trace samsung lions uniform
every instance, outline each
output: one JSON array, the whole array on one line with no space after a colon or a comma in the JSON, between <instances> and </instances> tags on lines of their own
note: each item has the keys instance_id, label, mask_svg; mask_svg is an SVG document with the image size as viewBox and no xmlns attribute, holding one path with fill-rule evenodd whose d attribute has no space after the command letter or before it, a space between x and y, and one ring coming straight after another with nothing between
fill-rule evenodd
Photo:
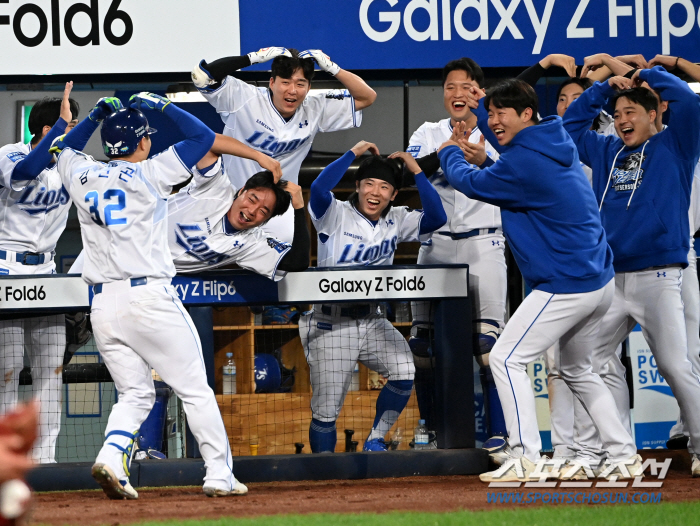
<instances>
[{"instance_id":1,"label":"samsung lions uniform","mask_svg":"<svg viewBox=\"0 0 700 526\"><path fill-rule=\"evenodd\" d=\"M347 90L331 90L320 93L309 93L292 117L288 121L279 113L273 104L270 91L265 87L256 87L228 75L217 89L201 88L200 91L221 116L225 126L223 133L240 141L254 149L263 152L280 162L285 179L297 183L301 164L310 150L315 135L320 132L330 132L359 127L362 121L362 111L355 111L355 101ZM224 154L224 165L234 187L241 188L250 177L261 170L255 161ZM272 219L267 225L267 230L278 234L283 241L291 241L293 236L293 211L291 206L286 214Z\"/></svg>"},{"instance_id":2,"label":"samsung lions uniform","mask_svg":"<svg viewBox=\"0 0 700 526\"><path fill-rule=\"evenodd\" d=\"M291 248L290 244L277 241L261 227L237 231L232 227L227 217L237 190L231 185L220 159L204 174L195 168L193 180L176 194L168 197L168 244L176 269L180 272L198 272L234 263L242 268L253 271L277 281L286 273L277 270L278 264Z\"/></svg>"},{"instance_id":3,"label":"samsung lions uniform","mask_svg":"<svg viewBox=\"0 0 700 526\"><path fill-rule=\"evenodd\" d=\"M35 180L12 181L11 176L18 162L25 158L31 150L30 144L17 143L0 148L0 275L52 274L56 272L54 254L57 241L65 227L71 202L54 165L42 171ZM41 401L39 438L31 456L39 462L54 462L56 441L60 428L61 409L62 367L65 345L65 320L63 314L4 321L0 321L0 334L3 350L3 373L0 382L0 413L5 413L16 406L19 374L24 365L23 358L25 344L30 358L33 382L32 395Z\"/></svg>"},{"instance_id":4,"label":"samsung lions uniform","mask_svg":"<svg viewBox=\"0 0 700 526\"><path fill-rule=\"evenodd\" d=\"M174 146L153 158L137 163L114 160L105 165L77 151L66 149L58 156L59 174L77 204L85 255L83 278L93 289L91 317L97 346L109 369L119 394L105 431L107 439L95 462L113 465L123 450L129 450L135 435L151 410L155 395L151 367L155 369L183 401L188 421L196 438L206 465L205 485L231 489L235 483L230 467L231 453L226 433L214 395L207 383L200 342L196 329L170 283L175 271L167 240L168 197L174 185L187 180L191 173L180 159Z\"/></svg>"}]
</instances>

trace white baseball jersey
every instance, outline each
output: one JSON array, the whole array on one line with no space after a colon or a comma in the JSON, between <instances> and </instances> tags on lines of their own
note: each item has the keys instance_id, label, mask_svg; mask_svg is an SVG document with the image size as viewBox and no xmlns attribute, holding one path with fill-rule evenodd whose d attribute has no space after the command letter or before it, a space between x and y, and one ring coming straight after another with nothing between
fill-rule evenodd
<instances>
[{"instance_id":1,"label":"white baseball jersey","mask_svg":"<svg viewBox=\"0 0 700 526\"><path fill-rule=\"evenodd\" d=\"M355 111L355 101L347 90L331 90L320 93L309 93L292 117L287 120L275 108L268 88L253 86L228 75L217 90L200 89L204 96L221 116L225 126L223 133L240 141L251 147L268 155L280 162L285 179L297 183L300 166L310 149L315 135L319 132L332 132L360 126L362 119L362 111ZM241 188L250 177L261 170L260 166L254 161L225 154L224 161L226 170L234 187Z\"/></svg>"},{"instance_id":2,"label":"white baseball jersey","mask_svg":"<svg viewBox=\"0 0 700 526\"><path fill-rule=\"evenodd\" d=\"M276 271L278 264L291 247L289 243L280 242L259 227L238 231L232 227L227 217L236 193L219 159L212 168L203 174L195 168L192 182L168 199L168 243L176 269L180 272L195 272L214 268L232 263L275 280L281 279L285 273Z\"/></svg>"},{"instance_id":3,"label":"white baseball jersey","mask_svg":"<svg viewBox=\"0 0 700 526\"><path fill-rule=\"evenodd\" d=\"M483 202L471 199L462 193L455 190L446 179L441 168L434 175L430 177L430 181L439 193L449 222L440 230L448 230L453 233L464 233L475 229L496 228L501 228L501 220L499 208ZM414 158L421 158L434 152L446 141L450 139L453 129L450 118L446 118L436 123L426 122L417 129L411 137L407 151L412 154ZM469 137L469 142L478 143L482 134L476 126ZM495 161L500 157L490 144L486 142L486 154Z\"/></svg>"},{"instance_id":4,"label":"white baseball jersey","mask_svg":"<svg viewBox=\"0 0 700 526\"><path fill-rule=\"evenodd\" d=\"M138 163L114 160L104 164L81 152L66 148L58 157L58 171L77 207L85 256L83 279L90 285L141 277L170 278L176 273L167 243L168 198L174 185L187 180L191 172L182 162L173 147L149 159Z\"/></svg>"},{"instance_id":5,"label":"white baseball jersey","mask_svg":"<svg viewBox=\"0 0 700 526\"><path fill-rule=\"evenodd\" d=\"M392 207L385 217L381 217L375 225L355 208L351 203L338 200L334 198L323 216L316 218L310 205L309 209L312 221L318 233L318 267L382 265L391 265L398 243L408 241L419 241L419 230L423 212L419 210L410 210L406 207Z\"/></svg>"},{"instance_id":6,"label":"white baseball jersey","mask_svg":"<svg viewBox=\"0 0 700 526\"><path fill-rule=\"evenodd\" d=\"M32 148L29 144L17 143L0 148L0 249L10 250L16 252L26 252L45 253L54 251L57 241L65 227L71 202L70 198L59 176L55 165L42 171L36 179L25 181L11 181L11 176L17 163L28 155Z\"/></svg>"}]
</instances>

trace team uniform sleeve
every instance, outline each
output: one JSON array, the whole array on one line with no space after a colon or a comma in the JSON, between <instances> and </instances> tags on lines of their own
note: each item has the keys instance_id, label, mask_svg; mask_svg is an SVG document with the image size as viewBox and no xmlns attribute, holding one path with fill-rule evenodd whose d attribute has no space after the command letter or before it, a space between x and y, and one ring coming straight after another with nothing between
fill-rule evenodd
<instances>
[{"instance_id":1,"label":"team uniform sleeve","mask_svg":"<svg viewBox=\"0 0 700 526\"><path fill-rule=\"evenodd\" d=\"M481 170L477 168L472 168L465 160L461 149L456 146L448 146L439 152L442 168L450 184L456 189L471 198L502 207L513 208L530 204L524 193L523 186L520 182L517 175L502 161L495 163L492 167Z\"/></svg>"},{"instance_id":2,"label":"team uniform sleeve","mask_svg":"<svg viewBox=\"0 0 700 526\"><path fill-rule=\"evenodd\" d=\"M19 162L26 158L26 153L14 148L8 146L3 148L0 151L0 184L4 187L10 188L16 190L20 190L27 185L31 181L12 181L12 175L17 164Z\"/></svg>"},{"instance_id":3,"label":"team uniform sleeve","mask_svg":"<svg viewBox=\"0 0 700 526\"><path fill-rule=\"evenodd\" d=\"M428 149L427 144L425 128L425 125L421 125L411 136L408 147L406 151L412 155L415 159L419 159L431 153Z\"/></svg>"},{"instance_id":4,"label":"team uniform sleeve","mask_svg":"<svg viewBox=\"0 0 700 526\"><path fill-rule=\"evenodd\" d=\"M424 216L424 212L421 210L411 210L406 207L394 207L392 212L397 213L400 223L398 230L398 242L413 242L421 240L420 226Z\"/></svg>"},{"instance_id":5,"label":"team uniform sleeve","mask_svg":"<svg viewBox=\"0 0 700 526\"><path fill-rule=\"evenodd\" d=\"M362 121L362 110L355 111L355 100L347 90L329 90L324 94L313 96L316 108L313 109L320 111L321 115L319 122L319 132L330 132L359 127Z\"/></svg>"},{"instance_id":6,"label":"team uniform sleeve","mask_svg":"<svg viewBox=\"0 0 700 526\"><path fill-rule=\"evenodd\" d=\"M149 159L138 163L141 167L143 175L161 197L166 198L172 193L172 187L178 184L185 182L191 175L190 169L185 165L178 155L174 147L171 147Z\"/></svg>"},{"instance_id":7,"label":"team uniform sleeve","mask_svg":"<svg viewBox=\"0 0 700 526\"><path fill-rule=\"evenodd\" d=\"M577 147L580 160L588 166L593 166L596 158L601 155L601 149L607 149L609 143L615 141L623 142L618 138L613 136L604 136L590 129L594 121L599 114L609 98L616 92L606 81L602 83L597 82L591 87L584 91L568 108L563 118L563 125Z\"/></svg>"},{"instance_id":8,"label":"team uniform sleeve","mask_svg":"<svg viewBox=\"0 0 700 526\"><path fill-rule=\"evenodd\" d=\"M192 197L198 197L203 194L219 193L223 196L225 192L230 190L231 186L223 164L222 158L220 156L215 163L211 166L201 170L196 167L192 170L192 180L189 185L180 191L187 191Z\"/></svg>"},{"instance_id":9,"label":"team uniform sleeve","mask_svg":"<svg viewBox=\"0 0 700 526\"><path fill-rule=\"evenodd\" d=\"M62 181L64 188L70 188L71 181L74 175L80 174L87 170L92 166L97 165L104 165L90 156L82 152L74 150L70 148L64 148L59 154L57 160L57 169Z\"/></svg>"},{"instance_id":10,"label":"team uniform sleeve","mask_svg":"<svg viewBox=\"0 0 700 526\"><path fill-rule=\"evenodd\" d=\"M670 113L669 125L661 134L661 138L678 157L697 160L700 153L700 98L688 86L688 84L659 66L649 69L641 70L638 77L647 82L651 88L659 92L661 99L668 102Z\"/></svg>"},{"instance_id":11,"label":"team uniform sleeve","mask_svg":"<svg viewBox=\"0 0 700 526\"><path fill-rule=\"evenodd\" d=\"M241 268L255 272L275 281L279 281L284 277L285 273L276 269L284 256L291 250L292 244L280 241L262 231L253 242L246 243L243 250L238 252L235 262Z\"/></svg>"},{"instance_id":12,"label":"team uniform sleeve","mask_svg":"<svg viewBox=\"0 0 700 526\"><path fill-rule=\"evenodd\" d=\"M223 80L220 86L216 89L212 91L205 89L199 89L202 94L218 113L235 113L247 104L247 102L254 98L258 95L258 88L244 82L232 76L227 76Z\"/></svg>"}]
</instances>

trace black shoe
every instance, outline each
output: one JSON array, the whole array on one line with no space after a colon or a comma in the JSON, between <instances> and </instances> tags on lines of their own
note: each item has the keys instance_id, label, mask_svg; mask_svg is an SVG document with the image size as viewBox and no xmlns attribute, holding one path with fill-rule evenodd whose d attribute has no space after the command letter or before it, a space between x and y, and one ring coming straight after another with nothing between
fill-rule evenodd
<instances>
[{"instance_id":1,"label":"black shoe","mask_svg":"<svg viewBox=\"0 0 700 526\"><path fill-rule=\"evenodd\" d=\"M680 450L687 449L689 438L683 434L679 434L671 437L666 443L666 448L669 450Z\"/></svg>"}]
</instances>

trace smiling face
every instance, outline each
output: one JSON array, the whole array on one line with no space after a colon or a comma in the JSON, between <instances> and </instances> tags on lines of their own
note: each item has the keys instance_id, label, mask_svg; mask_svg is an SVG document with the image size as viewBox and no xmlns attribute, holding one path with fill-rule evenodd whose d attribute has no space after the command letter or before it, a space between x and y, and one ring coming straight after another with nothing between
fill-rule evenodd
<instances>
[{"instance_id":1,"label":"smiling face","mask_svg":"<svg viewBox=\"0 0 700 526\"><path fill-rule=\"evenodd\" d=\"M473 115L470 108L467 105L467 94L471 87L479 87L477 83L472 79L466 71L462 70L453 70L447 76L443 87L444 105L451 118L452 126L456 125L458 122L465 121Z\"/></svg>"},{"instance_id":2,"label":"smiling face","mask_svg":"<svg viewBox=\"0 0 700 526\"><path fill-rule=\"evenodd\" d=\"M261 224L269 219L276 204L276 198L272 189L268 188L252 188L248 190L241 190L237 197L235 198L227 215L229 221L236 230L243 230L253 228Z\"/></svg>"},{"instance_id":3,"label":"smiling face","mask_svg":"<svg viewBox=\"0 0 700 526\"><path fill-rule=\"evenodd\" d=\"M531 125L532 109L526 108L519 116L515 108L498 108L491 102L489 106L488 115L488 125L497 138L499 145L503 146L508 145L517 134L523 129Z\"/></svg>"},{"instance_id":4,"label":"smiling face","mask_svg":"<svg viewBox=\"0 0 700 526\"><path fill-rule=\"evenodd\" d=\"M584 92L584 88L577 84L573 83L562 88L557 104L557 114L559 117L563 117L570 104L580 96Z\"/></svg>"},{"instance_id":5,"label":"smiling face","mask_svg":"<svg viewBox=\"0 0 700 526\"><path fill-rule=\"evenodd\" d=\"M294 71L291 78L275 77L271 78L269 86L272 94L273 103L275 107L283 117L288 118L292 116L308 94L310 87L310 83L304 76L302 68L299 68Z\"/></svg>"},{"instance_id":6,"label":"smiling face","mask_svg":"<svg viewBox=\"0 0 700 526\"><path fill-rule=\"evenodd\" d=\"M398 191L389 183L380 179L366 178L356 182L356 188L358 196L358 210L371 221L375 221L379 220L384 209L393 201L396 196Z\"/></svg>"},{"instance_id":7,"label":"smiling face","mask_svg":"<svg viewBox=\"0 0 700 526\"><path fill-rule=\"evenodd\" d=\"M642 105L632 101L626 97L622 96L617 99L614 115L614 124L617 133L627 147L634 148L640 145L650 138L656 131L655 123L657 112L656 110L646 111Z\"/></svg>"}]
</instances>

